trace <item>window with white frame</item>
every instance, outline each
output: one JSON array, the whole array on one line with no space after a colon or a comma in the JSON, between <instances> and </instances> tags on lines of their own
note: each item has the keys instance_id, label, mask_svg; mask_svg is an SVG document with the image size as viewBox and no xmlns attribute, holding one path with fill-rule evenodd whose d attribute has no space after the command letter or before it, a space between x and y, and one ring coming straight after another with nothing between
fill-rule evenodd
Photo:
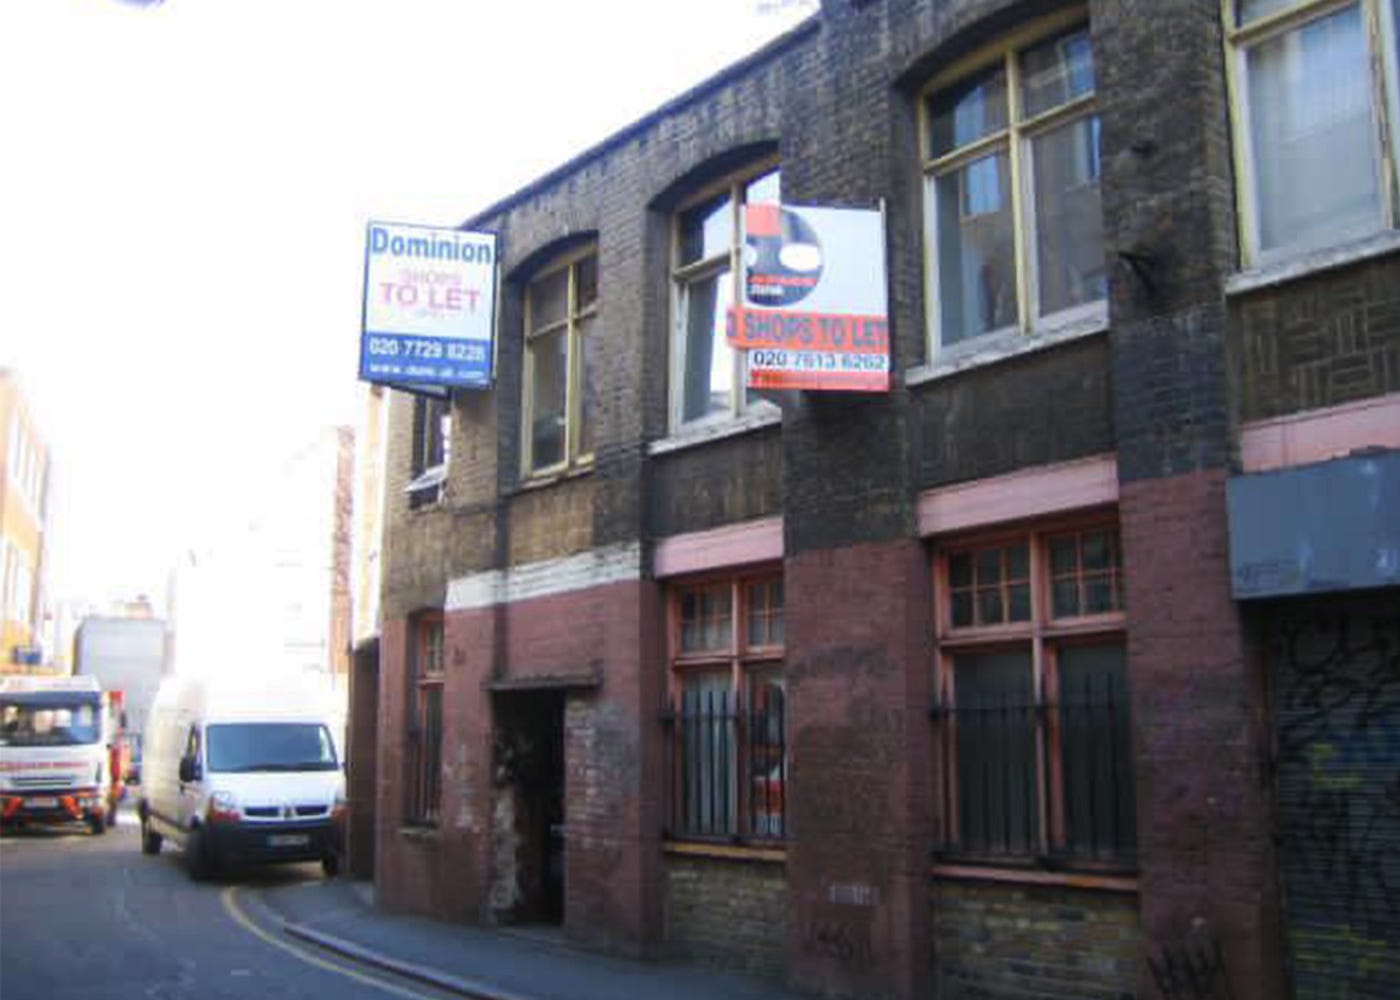
<instances>
[{"instance_id":1,"label":"window with white frame","mask_svg":"<svg viewBox=\"0 0 1400 1000\"><path fill-rule=\"evenodd\" d=\"M1100 193L1099 117L1096 110L1094 57L1087 27L1060 20L1030 33L1031 42L1013 41L974 58L932 82L923 97L924 165L932 353L999 331L1028 331L1101 313L1107 293Z\"/></svg>"},{"instance_id":2,"label":"window with white frame","mask_svg":"<svg viewBox=\"0 0 1400 1000\"><path fill-rule=\"evenodd\" d=\"M590 464L594 453L598 365L595 327L598 309L598 259L595 246L575 252L549 266L528 284L525 299L525 353L523 467L529 476Z\"/></svg>"},{"instance_id":3,"label":"window with white frame","mask_svg":"<svg viewBox=\"0 0 1400 1000\"><path fill-rule=\"evenodd\" d=\"M935 670L944 823L943 854L965 860L1027 864L1043 859L1089 866L1132 866L1136 855L1136 815L1124 630L1123 576L1117 526L1111 519L1097 518L939 546L934 559L938 653Z\"/></svg>"},{"instance_id":4,"label":"window with white frame","mask_svg":"<svg viewBox=\"0 0 1400 1000\"><path fill-rule=\"evenodd\" d=\"M1234 118L1242 251L1247 266L1262 263L1372 235L1398 224L1394 130L1397 125L1396 34L1398 0L1232 0L1227 5L1227 41L1236 112Z\"/></svg>"},{"instance_id":5,"label":"window with white frame","mask_svg":"<svg viewBox=\"0 0 1400 1000\"><path fill-rule=\"evenodd\" d=\"M775 165L768 165L730 178L704 190L683 204L675 215L671 272L674 316L672 343L672 430L702 422L738 418L755 400L746 388L745 352L732 350L726 339L727 310L742 303L735 277L739 270L742 241L741 213L746 203L778 203L781 199L780 173Z\"/></svg>"}]
</instances>

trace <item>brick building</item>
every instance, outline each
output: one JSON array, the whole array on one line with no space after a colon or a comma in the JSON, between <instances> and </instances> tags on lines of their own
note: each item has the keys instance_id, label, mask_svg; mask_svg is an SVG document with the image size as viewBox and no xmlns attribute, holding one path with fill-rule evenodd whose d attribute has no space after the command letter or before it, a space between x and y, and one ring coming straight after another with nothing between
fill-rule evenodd
<instances>
[{"instance_id":1,"label":"brick building","mask_svg":"<svg viewBox=\"0 0 1400 1000\"><path fill-rule=\"evenodd\" d=\"M999 0L829 0L804 25L469 221L500 236L499 368L495 388L441 401L395 393L391 410L377 719L375 881L383 905L472 922L558 922L570 938L630 955L681 954L838 996L1371 996L1400 981L1400 657L1400 258L1395 0L1092 0L1086 4ZM751 392L722 332L739 254L739 205L781 199L789 204L884 206L894 389L886 394Z\"/></svg>"}]
</instances>

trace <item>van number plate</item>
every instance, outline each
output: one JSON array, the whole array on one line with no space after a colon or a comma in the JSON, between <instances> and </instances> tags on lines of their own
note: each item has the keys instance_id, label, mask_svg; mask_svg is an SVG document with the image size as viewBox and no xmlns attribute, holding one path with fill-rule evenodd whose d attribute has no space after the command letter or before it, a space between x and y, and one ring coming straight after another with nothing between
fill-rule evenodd
<instances>
[{"instance_id":1,"label":"van number plate","mask_svg":"<svg viewBox=\"0 0 1400 1000\"><path fill-rule=\"evenodd\" d=\"M304 846L309 844L310 838L308 834L273 834L268 837L269 846L274 847L285 847Z\"/></svg>"},{"instance_id":2,"label":"van number plate","mask_svg":"<svg viewBox=\"0 0 1400 1000\"><path fill-rule=\"evenodd\" d=\"M28 808L35 809L56 808L59 803L57 797L31 797L25 802Z\"/></svg>"}]
</instances>

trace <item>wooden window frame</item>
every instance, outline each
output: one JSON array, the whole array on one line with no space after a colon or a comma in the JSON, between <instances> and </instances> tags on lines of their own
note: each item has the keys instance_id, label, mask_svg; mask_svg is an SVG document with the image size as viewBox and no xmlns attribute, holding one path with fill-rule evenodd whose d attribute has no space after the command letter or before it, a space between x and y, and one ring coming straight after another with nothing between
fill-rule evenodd
<instances>
[{"instance_id":1,"label":"wooden window frame","mask_svg":"<svg viewBox=\"0 0 1400 1000\"><path fill-rule=\"evenodd\" d=\"M1117 859L1070 858L1066 820L1067 812L1060 711L1059 656L1067 648L1121 644L1126 657L1126 613L1123 605L1121 533L1116 514L1102 514L1046 521L1017 529L961 535L940 542L932 552L936 646L934 661L935 718L941 721L937 742L941 765L936 771L937 793L942 804L941 855L960 864L1005 866L1053 863L1085 871L1122 872L1135 867L1135 848ZM958 655L1029 651L1032 694L1037 709L1034 726L1036 802L1030 803L1037 840L1027 854L982 854L963 848L959 788L958 739L956 715L955 665ZM1029 568L1031 611L1029 620L965 626L953 626L949 565L953 555L1011 545L1025 542ZM1052 605L1050 544L1063 537L1109 531L1115 540L1113 578L1119 607L1111 612L1054 617ZM1132 760L1124 762L1128 782L1132 780Z\"/></svg>"},{"instance_id":2,"label":"wooden window frame","mask_svg":"<svg viewBox=\"0 0 1400 1000\"><path fill-rule=\"evenodd\" d=\"M671 582L667 600L668 671L667 676L668 704L681 705L686 679L703 673L728 673L729 691L747 705L751 697L751 681L768 673L785 676L785 594L775 605L764 604L765 638L772 635L774 620L782 622L783 642L750 643L750 587L784 584L781 567L724 574L709 574ZM668 838L677 841L771 844L784 842L790 831L785 817L777 834L747 829L744 821L751 816L750 797L754 776L749 771L754 744L752 734L741 733L735 743L735 830L711 836L668 830ZM723 646L685 652L682 646L682 606L686 594L722 588L728 591L730 603L728 642ZM676 797L682 781L680 752L673 752L670 770L672 816L676 813ZM790 764L784 746L780 795L785 797ZM786 729L788 722L784 713L781 725Z\"/></svg>"},{"instance_id":3,"label":"wooden window frame","mask_svg":"<svg viewBox=\"0 0 1400 1000\"><path fill-rule=\"evenodd\" d=\"M405 821L408 826L435 826L440 822L442 781L442 742L444 734L441 713L445 704L444 689L446 645L445 640L445 615L439 611L424 611L410 618L408 656L410 701L408 715L407 795L405 805ZM428 724L428 704L433 693L437 696L439 715L436 733L431 733ZM427 745L435 734L436 747Z\"/></svg>"},{"instance_id":4,"label":"wooden window frame","mask_svg":"<svg viewBox=\"0 0 1400 1000\"><path fill-rule=\"evenodd\" d=\"M674 433L686 428L737 420L755 406L748 398L746 353L733 350L729 409L721 414L707 414L690 420L685 419L685 390L687 366L688 300L691 287L728 269L732 277L730 302L715 304L718 311L742 305L739 283L743 251L743 211L745 192L748 185L770 173L778 171L781 184L780 159L773 155L698 189L678 205L671 218L670 285L671 292L670 383L670 427ZM727 194L731 216L731 239L727 248L695 261L682 263L682 219L687 211L720 195Z\"/></svg>"},{"instance_id":5,"label":"wooden window frame","mask_svg":"<svg viewBox=\"0 0 1400 1000\"><path fill-rule=\"evenodd\" d=\"M1036 138L1054 129L1098 115L1098 67L1093 91L1026 118L1022 114L1020 56L1027 50L1073 29L1089 30L1088 9L1077 7L1040 18L996 42L956 61L933 77L918 93L919 146L923 177L924 229L924 286L927 291L926 338L930 359L968 344L1010 332L1025 335L1107 316L1107 296L1042 315L1039 311L1039 272L1036 256L1037 227L1029 145ZM1015 324L988 331L944 346L939 292L940 272L937 224L939 209L933 186L938 178L1002 149L1007 153L1017 308ZM1007 123L1004 128L941 154L933 155L930 104L940 93L1000 66L1005 74Z\"/></svg>"},{"instance_id":6,"label":"wooden window frame","mask_svg":"<svg viewBox=\"0 0 1400 1000\"><path fill-rule=\"evenodd\" d=\"M1328 247L1285 245L1269 251L1261 251L1255 158L1252 138L1246 61L1249 50L1262 42L1272 41L1321 18L1357 5L1361 11L1368 50L1368 66L1375 109L1373 140L1379 148L1381 172L1381 221L1378 230L1354 238L1366 239L1400 227L1400 137L1400 73L1395 66L1400 56L1400 26L1395 23L1394 8L1389 0L1295 0L1286 7L1241 26L1240 22L1241 0L1220 0L1234 161L1237 226L1241 259L1245 268L1285 261Z\"/></svg>"},{"instance_id":7,"label":"wooden window frame","mask_svg":"<svg viewBox=\"0 0 1400 1000\"><path fill-rule=\"evenodd\" d=\"M523 363L521 465L523 479L539 478L593 465L595 453L581 449L585 386L581 324L598 315L601 290L597 243L590 243L559 257L531 277L524 290L524 356ZM563 331L566 347L564 437L561 459L546 466L534 467L535 358L537 341ZM534 328L532 289L545 280L562 272L567 271L566 305L564 318ZM581 306L578 298L579 268L590 259L595 263L596 281L594 299ZM597 412L592 415L596 437Z\"/></svg>"}]
</instances>

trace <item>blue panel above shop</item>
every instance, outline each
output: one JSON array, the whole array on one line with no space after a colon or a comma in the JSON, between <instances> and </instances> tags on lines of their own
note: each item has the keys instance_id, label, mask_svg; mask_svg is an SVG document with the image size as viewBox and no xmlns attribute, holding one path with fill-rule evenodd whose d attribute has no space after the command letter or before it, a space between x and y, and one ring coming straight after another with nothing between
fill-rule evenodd
<instances>
[{"instance_id":1,"label":"blue panel above shop","mask_svg":"<svg viewBox=\"0 0 1400 1000\"><path fill-rule=\"evenodd\" d=\"M1400 585L1400 451L1375 451L1312 465L1234 477L1227 484L1232 584L1236 600L1355 590Z\"/></svg>"}]
</instances>

